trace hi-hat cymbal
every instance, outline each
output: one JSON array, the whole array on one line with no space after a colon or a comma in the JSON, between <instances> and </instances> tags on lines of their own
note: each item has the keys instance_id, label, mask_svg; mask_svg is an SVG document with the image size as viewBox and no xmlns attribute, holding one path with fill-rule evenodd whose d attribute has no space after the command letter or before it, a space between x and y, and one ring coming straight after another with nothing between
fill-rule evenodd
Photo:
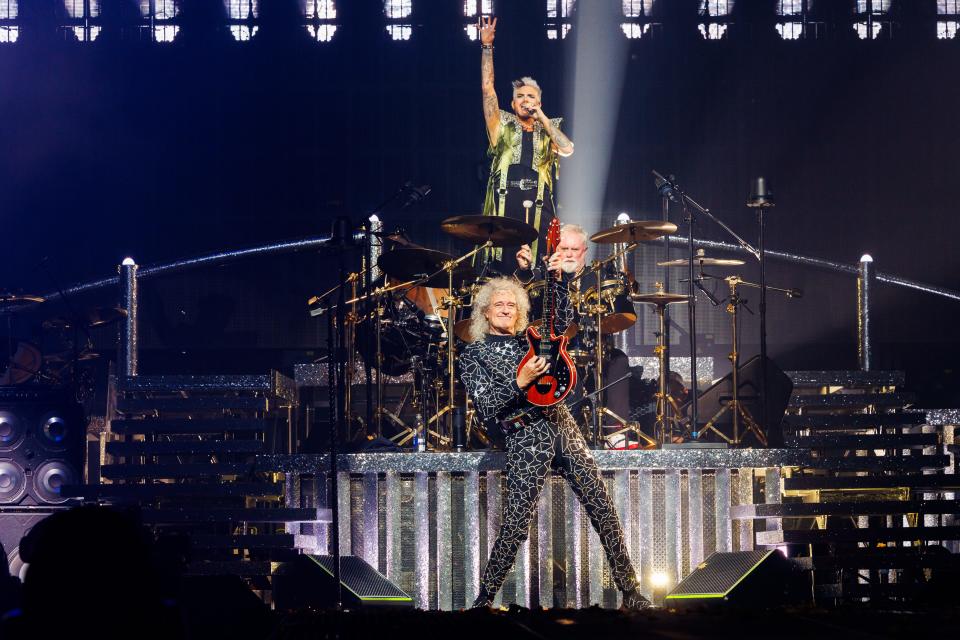
<instances>
[{"instance_id":1,"label":"hi-hat cymbal","mask_svg":"<svg viewBox=\"0 0 960 640\"><path fill-rule=\"evenodd\" d=\"M531 226L520 221L498 216L470 215L449 217L441 222L441 229L448 234L458 238L479 244L490 240L494 246L518 246L530 243L538 237L537 231Z\"/></svg>"},{"instance_id":2,"label":"hi-hat cymbal","mask_svg":"<svg viewBox=\"0 0 960 640\"><path fill-rule=\"evenodd\" d=\"M655 240L665 235L671 235L677 232L677 227L674 223L652 220L638 220L604 229L590 236L590 241L601 244L630 243Z\"/></svg>"},{"instance_id":3,"label":"hi-hat cymbal","mask_svg":"<svg viewBox=\"0 0 960 640\"><path fill-rule=\"evenodd\" d=\"M673 303L688 302L688 296L683 294L667 293L660 291L649 293L631 293L629 296L631 301L635 303L647 303L662 306Z\"/></svg>"},{"instance_id":4,"label":"hi-hat cymbal","mask_svg":"<svg viewBox=\"0 0 960 640\"><path fill-rule=\"evenodd\" d=\"M694 264L701 266L740 266L745 264L745 261L737 259L726 259L710 258L702 255L694 256ZM659 262L656 265L663 267L681 267L689 265L689 260L685 258Z\"/></svg>"},{"instance_id":5,"label":"hi-hat cymbal","mask_svg":"<svg viewBox=\"0 0 960 640\"><path fill-rule=\"evenodd\" d=\"M433 274L442 268L444 264L454 259L451 255L443 252L420 248L403 247L395 249L381 255L377 263L379 268L390 277L403 281L414 280ZM472 267L468 264L460 263L453 268L453 287L458 287L474 279L476 275ZM422 283L426 286L438 288L447 288L449 284L447 272L443 272Z\"/></svg>"}]
</instances>

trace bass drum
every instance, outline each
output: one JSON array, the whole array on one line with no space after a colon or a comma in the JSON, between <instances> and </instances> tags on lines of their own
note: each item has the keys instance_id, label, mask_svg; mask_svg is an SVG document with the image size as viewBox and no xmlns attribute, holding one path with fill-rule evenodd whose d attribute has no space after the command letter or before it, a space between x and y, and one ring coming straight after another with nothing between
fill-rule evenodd
<instances>
[{"instance_id":1,"label":"bass drum","mask_svg":"<svg viewBox=\"0 0 960 640\"><path fill-rule=\"evenodd\" d=\"M415 287L403 295L389 296L385 302L383 316L380 322L380 342L382 358L381 370L385 375L401 376L410 372L412 368L411 357L416 356L427 362L433 347L444 338L443 326L439 314L425 311L420 305L425 300L428 305L431 296L438 300L447 294L445 289L433 289L428 293L425 287ZM377 370L377 331L376 308L372 303L362 309L355 336L357 350L364 362ZM374 286L383 286L381 281Z\"/></svg>"}]
</instances>

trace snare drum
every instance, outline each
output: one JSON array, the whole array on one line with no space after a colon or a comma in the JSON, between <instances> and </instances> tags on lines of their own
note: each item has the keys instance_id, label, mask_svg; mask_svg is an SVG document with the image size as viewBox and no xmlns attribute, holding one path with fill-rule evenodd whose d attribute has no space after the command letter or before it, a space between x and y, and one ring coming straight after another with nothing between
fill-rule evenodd
<instances>
[{"instance_id":1,"label":"snare drum","mask_svg":"<svg viewBox=\"0 0 960 640\"><path fill-rule=\"evenodd\" d=\"M601 280L599 302L595 286L587 290L583 297L584 309L580 312L584 313L598 304L602 305L601 330L603 334L611 334L623 331L634 325L637 319L637 315L632 303L629 298L630 286L625 274L620 273L613 277L609 277Z\"/></svg>"}]
</instances>

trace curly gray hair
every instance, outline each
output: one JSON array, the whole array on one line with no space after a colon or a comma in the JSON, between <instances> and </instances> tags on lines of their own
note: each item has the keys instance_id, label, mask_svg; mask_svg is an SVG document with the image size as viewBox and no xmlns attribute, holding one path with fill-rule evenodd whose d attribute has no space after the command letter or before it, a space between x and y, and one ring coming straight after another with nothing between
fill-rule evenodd
<instances>
[{"instance_id":1,"label":"curly gray hair","mask_svg":"<svg viewBox=\"0 0 960 640\"><path fill-rule=\"evenodd\" d=\"M531 77L526 76L519 79L512 81L513 91L513 98L516 99L517 91L524 86L529 86L535 88L542 97L542 90L536 80Z\"/></svg>"},{"instance_id":2,"label":"curly gray hair","mask_svg":"<svg viewBox=\"0 0 960 640\"><path fill-rule=\"evenodd\" d=\"M513 279L504 277L499 277L490 280L481 287L474 298L469 328L469 336L470 342L475 342L483 339L489 332L489 323L485 315L490 306L492 297L496 292L507 291L513 294L516 302L518 315L515 329L518 333L524 331L529 323L530 302L526 290Z\"/></svg>"}]
</instances>

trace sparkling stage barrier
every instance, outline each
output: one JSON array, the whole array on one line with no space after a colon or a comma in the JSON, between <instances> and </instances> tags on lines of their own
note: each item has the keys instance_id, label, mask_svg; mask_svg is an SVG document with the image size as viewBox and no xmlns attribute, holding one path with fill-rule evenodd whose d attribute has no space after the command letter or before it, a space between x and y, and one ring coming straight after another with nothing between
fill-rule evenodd
<instances>
[{"instance_id":1,"label":"sparkling stage barrier","mask_svg":"<svg viewBox=\"0 0 960 640\"><path fill-rule=\"evenodd\" d=\"M339 456L340 551L362 557L413 597L418 608L448 610L466 607L476 595L480 574L499 527L503 492L503 453L364 453ZM681 448L652 451L594 451L624 526L630 552L647 598L672 587L712 552L753 549L755 520L730 520L731 506L761 502L779 502L781 469L811 464L808 452L798 450ZM568 484L556 474L545 485L530 532L495 604L554 607L619 606L619 593L614 586L598 538ZM260 462L287 473L287 506L330 506L327 455L259 456ZM289 524L301 549L323 555L332 551L328 524Z\"/></svg>"}]
</instances>

